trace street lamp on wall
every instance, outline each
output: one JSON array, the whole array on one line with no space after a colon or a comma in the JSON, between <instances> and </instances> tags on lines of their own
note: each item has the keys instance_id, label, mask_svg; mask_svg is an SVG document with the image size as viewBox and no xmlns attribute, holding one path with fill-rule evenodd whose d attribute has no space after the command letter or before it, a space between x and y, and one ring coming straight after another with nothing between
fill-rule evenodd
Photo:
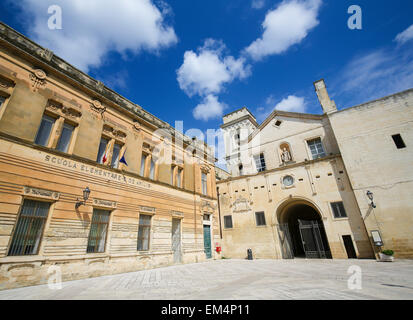
<instances>
[{"instance_id":1,"label":"street lamp on wall","mask_svg":"<svg viewBox=\"0 0 413 320\"><path fill-rule=\"evenodd\" d=\"M88 200L90 193L91 192L89 188L87 186L83 191L83 201L77 201L75 207L77 210L81 205L85 205L87 200ZM77 200L79 200L78 198Z\"/></svg>"},{"instance_id":2,"label":"street lamp on wall","mask_svg":"<svg viewBox=\"0 0 413 320\"><path fill-rule=\"evenodd\" d=\"M371 202L371 204L372 208L376 208L376 204L375 206L373 199L374 201L373 194L371 191L367 191L366 196L367 194L367 196Z\"/></svg>"}]
</instances>

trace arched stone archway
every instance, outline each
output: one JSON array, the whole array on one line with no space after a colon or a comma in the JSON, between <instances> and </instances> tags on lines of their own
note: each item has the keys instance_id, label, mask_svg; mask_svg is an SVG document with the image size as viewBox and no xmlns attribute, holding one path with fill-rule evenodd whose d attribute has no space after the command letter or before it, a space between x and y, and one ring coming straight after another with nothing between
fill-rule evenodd
<instances>
[{"instance_id":1,"label":"arched stone archway","mask_svg":"<svg viewBox=\"0 0 413 320\"><path fill-rule=\"evenodd\" d=\"M329 245L323 222L322 216L318 208L311 202L300 199L291 199L280 205L276 213L277 224L282 256L284 259L303 258L331 258L331 254Z\"/></svg>"}]
</instances>

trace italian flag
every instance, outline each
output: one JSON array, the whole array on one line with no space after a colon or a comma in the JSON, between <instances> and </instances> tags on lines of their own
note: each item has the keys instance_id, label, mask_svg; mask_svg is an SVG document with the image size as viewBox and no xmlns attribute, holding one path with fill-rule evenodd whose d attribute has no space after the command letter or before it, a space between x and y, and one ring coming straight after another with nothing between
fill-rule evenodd
<instances>
[{"instance_id":1,"label":"italian flag","mask_svg":"<svg viewBox=\"0 0 413 320\"><path fill-rule=\"evenodd\" d=\"M104 165L107 160L107 152L109 151L105 150L105 152L103 156L103 157L102 161Z\"/></svg>"}]
</instances>

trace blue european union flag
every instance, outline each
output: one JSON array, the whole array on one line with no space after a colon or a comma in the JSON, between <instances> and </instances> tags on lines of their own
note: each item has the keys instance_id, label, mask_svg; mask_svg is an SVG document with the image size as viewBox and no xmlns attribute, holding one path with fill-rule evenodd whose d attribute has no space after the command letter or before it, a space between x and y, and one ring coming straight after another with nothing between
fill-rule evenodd
<instances>
[{"instance_id":1,"label":"blue european union flag","mask_svg":"<svg viewBox=\"0 0 413 320\"><path fill-rule=\"evenodd\" d=\"M122 157L119 161L120 163L124 163L127 167L128 165L125 158L126 152L126 148L125 151Z\"/></svg>"}]
</instances>

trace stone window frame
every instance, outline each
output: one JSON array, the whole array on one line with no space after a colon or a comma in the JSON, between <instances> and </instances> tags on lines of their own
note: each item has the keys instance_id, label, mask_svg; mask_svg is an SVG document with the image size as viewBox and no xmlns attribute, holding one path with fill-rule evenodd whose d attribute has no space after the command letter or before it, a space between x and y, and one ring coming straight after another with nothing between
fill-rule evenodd
<instances>
[{"instance_id":1,"label":"stone window frame","mask_svg":"<svg viewBox=\"0 0 413 320\"><path fill-rule=\"evenodd\" d=\"M265 159L265 152L263 151L256 154L253 156L254 166L255 164L255 168L258 174L259 173L264 172L268 170L267 165L267 163ZM260 168L258 168L256 158L257 156L259 159L260 164ZM264 165L264 167L262 167L262 161L263 159ZM262 159L261 158L262 155Z\"/></svg>"},{"instance_id":2,"label":"stone window frame","mask_svg":"<svg viewBox=\"0 0 413 320\"><path fill-rule=\"evenodd\" d=\"M233 216L231 215L224 215L223 218L224 222L223 220L224 224L223 222L224 228L224 230L230 230L234 229L233 218ZM227 222L225 218L230 218L231 223L231 227L227 227Z\"/></svg>"},{"instance_id":3,"label":"stone window frame","mask_svg":"<svg viewBox=\"0 0 413 320\"><path fill-rule=\"evenodd\" d=\"M148 143L148 141L143 141L142 144L142 150L139 165L139 176L152 180L152 181L157 181L158 179L159 163L158 159L154 159L154 175L153 179L150 178L150 171L152 159L156 157L153 156L153 152L155 148L152 144ZM146 155L146 158L144 168L144 172L143 176L141 175L141 171L142 155Z\"/></svg>"},{"instance_id":4,"label":"stone window frame","mask_svg":"<svg viewBox=\"0 0 413 320\"><path fill-rule=\"evenodd\" d=\"M112 221L113 213L114 209L107 208L103 208L98 206L93 206L92 213L92 217L91 217L89 226L88 231L88 239L86 245L86 249L85 251L87 255L100 254L107 254L109 251L111 237L110 236L110 231L112 227ZM100 252L88 252L90 234L93 221L93 217L95 210L98 211L105 211L109 213L108 217L107 226L104 245L105 245L104 251Z\"/></svg>"},{"instance_id":5,"label":"stone window frame","mask_svg":"<svg viewBox=\"0 0 413 320\"><path fill-rule=\"evenodd\" d=\"M342 200L339 200L335 201L330 201L329 204L329 210L334 221L335 220L348 220L349 218L347 211L344 205L344 201ZM344 210L344 211L346 215L345 217L336 217L334 213L334 211L333 204L337 204L338 203L342 203Z\"/></svg>"},{"instance_id":6,"label":"stone window frame","mask_svg":"<svg viewBox=\"0 0 413 320\"><path fill-rule=\"evenodd\" d=\"M206 166L201 166L200 171L200 180L201 194L204 196L210 196L210 185L209 187L211 175L210 174L210 168ZM203 179L202 178L204 174L206 178L205 184L206 188L206 192L204 193L203 183Z\"/></svg>"},{"instance_id":7,"label":"stone window frame","mask_svg":"<svg viewBox=\"0 0 413 320\"><path fill-rule=\"evenodd\" d=\"M255 215L254 213L255 219L255 223L257 228L260 228L267 227L267 223L265 215L265 211L255 211ZM264 224L258 224L259 220L258 222L258 216L259 214L262 215L264 222Z\"/></svg>"},{"instance_id":8,"label":"stone window frame","mask_svg":"<svg viewBox=\"0 0 413 320\"><path fill-rule=\"evenodd\" d=\"M126 144L123 139L118 139L104 131L102 131L101 138L99 141L99 145L102 138L108 140L108 142L105 149L104 154L107 154L107 161L104 163L99 163L97 158L96 160L99 164L114 169L122 170L124 165L124 164L119 162L126 150ZM121 145L120 146L118 165L116 168L111 166L113 153L115 144Z\"/></svg>"},{"instance_id":9,"label":"stone window frame","mask_svg":"<svg viewBox=\"0 0 413 320\"><path fill-rule=\"evenodd\" d=\"M171 164L171 180L172 178L171 185L173 186L182 189L184 188L184 166L175 162ZM178 185L178 171L181 170L180 185L179 187Z\"/></svg>"},{"instance_id":10,"label":"stone window frame","mask_svg":"<svg viewBox=\"0 0 413 320\"><path fill-rule=\"evenodd\" d=\"M7 258L11 246L14 235L16 231L17 224L20 217L23 206L25 200L32 200L40 202L46 202L50 204L48 215L45 222L40 239L39 246L36 254L30 255L25 255L23 256L38 257L43 255L45 242L44 241L44 236L48 229L53 215L56 202L59 201L60 193L55 191L43 190L40 191L47 191L58 195L54 198L53 196L49 197L45 197L41 195L35 195L30 193L26 194L24 190L27 188L23 188L23 192L22 195L21 200L15 222L7 244L7 249L5 255Z\"/></svg>"},{"instance_id":11,"label":"stone window frame","mask_svg":"<svg viewBox=\"0 0 413 320\"><path fill-rule=\"evenodd\" d=\"M150 223L149 235L148 244L148 250L137 250L137 252L143 254L150 253L152 250L152 246L154 238L153 232L154 230L153 225L154 227L154 217L156 214L156 210L157 209L153 208L153 211L146 210L141 207L138 212L137 221L138 219L138 229L136 235L137 235L136 242L136 250L137 248L138 243L139 223L140 215L142 215L151 216Z\"/></svg>"},{"instance_id":12,"label":"stone window frame","mask_svg":"<svg viewBox=\"0 0 413 320\"><path fill-rule=\"evenodd\" d=\"M0 107L0 121L7 107L9 102L15 86L15 82L12 80L0 74L0 98L1 98L5 99Z\"/></svg>"},{"instance_id":13,"label":"stone window frame","mask_svg":"<svg viewBox=\"0 0 413 320\"><path fill-rule=\"evenodd\" d=\"M323 141L325 137L324 134L320 134L318 135L317 135L310 137L304 139L304 142L308 157L308 159L312 160L316 160L321 159L324 157L320 158L314 159L310 148L309 143L310 142L317 139L320 139L323 150L325 155L323 156L326 157L327 155L327 150Z\"/></svg>"},{"instance_id":14,"label":"stone window frame","mask_svg":"<svg viewBox=\"0 0 413 320\"><path fill-rule=\"evenodd\" d=\"M49 99L47 103L46 107L42 116L42 122L44 114L56 120L55 121L50 131L47 145L45 147L56 150L60 152L57 148L63 131L64 124L68 124L74 127L71 136L67 151L68 152L62 152L69 155L72 155L73 153L78 134L79 128L79 124L82 114L79 109L77 109L74 107L69 107L55 100ZM36 139L39 132L41 123L40 122L35 138Z\"/></svg>"}]
</instances>

